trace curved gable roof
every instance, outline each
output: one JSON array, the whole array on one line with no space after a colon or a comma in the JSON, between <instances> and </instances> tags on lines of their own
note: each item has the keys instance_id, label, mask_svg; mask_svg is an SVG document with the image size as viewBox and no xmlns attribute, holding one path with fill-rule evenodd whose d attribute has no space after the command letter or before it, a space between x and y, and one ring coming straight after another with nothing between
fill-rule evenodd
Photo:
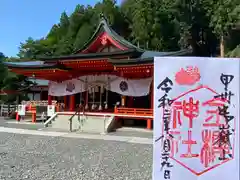
<instances>
[{"instance_id":1,"label":"curved gable roof","mask_svg":"<svg viewBox=\"0 0 240 180\"><path fill-rule=\"evenodd\" d=\"M75 52L76 53L74 54L79 53L87 49L93 41L97 38L100 33L106 32L113 40L117 42L124 47L128 49L135 49L137 51L143 52L144 50L140 48L139 48L128 41L126 40L117 33L111 28L107 22L107 21L103 14L100 14L100 19L101 19L99 24L97 28L92 36L89 40L89 41L85 43L83 47Z\"/></svg>"}]
</instances>

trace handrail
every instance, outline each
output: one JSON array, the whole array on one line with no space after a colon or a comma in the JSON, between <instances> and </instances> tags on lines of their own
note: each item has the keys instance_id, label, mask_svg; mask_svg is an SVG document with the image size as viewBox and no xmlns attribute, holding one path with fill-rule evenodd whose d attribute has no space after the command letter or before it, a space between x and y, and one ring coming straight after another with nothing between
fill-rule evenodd
<instances>
[{"instance_id":1,"label":"handrail","mask_svg":"<svg viewBox=\"0 0 240 180\"><path fill-rule=\"evenodd\" d=\"M68 119L71 120L72 120L75 115L77 115L78 112L81 112L77 110L78 111L74 111L76 112Z\"/></svg>"},{"instance_id":2,"label":"handrail","mask_svg":"<svg viewBox=\"0 0 240 180\"><path fill-rule=\"evenodd\" d=\"M78 113L78 121L80 121L80 116L81 108L83 107L78 107L76 111L69 119L70 123L70 127L69 128L70 132L72 132L72 120Z\"/></svg>"},{"instance_id":3,"label":"handrail","mask_svg":"<svg viewBox=\"0 0 240 180\"><path fill-rule=\"evenodd\" d=\"M44 127L48 127L47 126L58 114L58 112L56 113L52 116L44 123Z\"/></svg>"}]
</instances>

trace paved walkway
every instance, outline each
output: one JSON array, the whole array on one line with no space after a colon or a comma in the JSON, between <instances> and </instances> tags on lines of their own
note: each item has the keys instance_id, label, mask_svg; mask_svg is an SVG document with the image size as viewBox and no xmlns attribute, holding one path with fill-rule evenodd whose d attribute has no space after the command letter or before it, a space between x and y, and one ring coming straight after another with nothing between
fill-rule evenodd
<instances>
[{"instance_id":1,"label":"paved walkway","mask_svg":"<svg viewBox=\"0 0 240 180\"><path fill-rule=\"evenodd\" d=\"M47 131L35 130L23 129L4 127L0 127L0 132L12 133L17 134L38 135L42 136L61 137L73 138L88 139L102 140L111 141L117 141L130 143L139 144L152 144L152 138L135 137L129 136L118 136L103 134L105 135L93 134L74 133L60 132Z\"/></svg>"}]
</instances>

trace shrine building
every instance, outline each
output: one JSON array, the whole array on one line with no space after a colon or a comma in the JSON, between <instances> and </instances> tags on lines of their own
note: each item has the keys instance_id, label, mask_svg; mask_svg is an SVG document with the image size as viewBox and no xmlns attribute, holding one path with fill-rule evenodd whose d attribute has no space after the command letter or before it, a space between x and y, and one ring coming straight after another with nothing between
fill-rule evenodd
<instances>
[{"instance_id":1,"label":"shrine building","mask_svg":"<svg viewBox=\"0 0 240 180\"><path fill-rule=\"evenodd\" d=\"M48 95L38 95L40 100L47 100L50 106L53 100L57 101L57 104L63 104L64 108L58 111L74 113L80 105L84 106L85 112L93 112L100 115L104 113L108 113L116 115L116 117L124 119L122 124L127 124L128 119L134 119L133 126L144 126L151 130L153 118L145 118L145 116L153 116L153 71L154 67L153 63L154 57L177 56L190 56L192 52L190 49L173 52L158 52L145 50L138 47L129 42L115 32L108 24L105 18L101 16L100 22L96 30L87 43L80 49L72 55L66 56L39 58L35 63L5 63L10 71L38 80L43 80L48 81Z\"/></svg>"}]
</instances>

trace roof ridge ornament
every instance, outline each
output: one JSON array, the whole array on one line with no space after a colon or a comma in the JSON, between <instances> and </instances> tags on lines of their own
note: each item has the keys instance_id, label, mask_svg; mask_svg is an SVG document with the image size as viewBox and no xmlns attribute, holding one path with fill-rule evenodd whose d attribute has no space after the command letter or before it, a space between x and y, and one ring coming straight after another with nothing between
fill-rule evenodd
<instances>
[{"instance_id":1,"label":"roof ridge ornament","mask_svg":"<svg viewBox=\"0 0 240 180\"><path fill-rule=\"evenodd\" d=\"M100 13L99 16L100 16L100 20L103 21L108 22L106 17L105 17L103 13Z\"/></svg>"}]
</instances>

